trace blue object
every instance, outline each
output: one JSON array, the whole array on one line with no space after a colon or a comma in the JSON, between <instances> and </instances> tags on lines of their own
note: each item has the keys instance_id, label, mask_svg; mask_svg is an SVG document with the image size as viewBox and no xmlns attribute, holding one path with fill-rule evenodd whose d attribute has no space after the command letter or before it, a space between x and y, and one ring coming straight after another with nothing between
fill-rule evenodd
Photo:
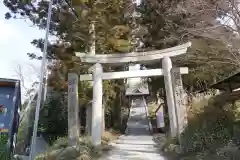
<instances>
[{"instance_id":1,"label":"blue object","mask_svg":"<svg viewBox=\"0 0 240 160\"><path fill-rule=\"evenodd\" d=\"M19 80L11 79L6 79L0 78L0 134L8 134L8 150L9 148L12 153L14 149L14 135L16 136L18 130L19 124L20 115L21 103L21 97L20 82Z\"/></svg>"}]
</instances>

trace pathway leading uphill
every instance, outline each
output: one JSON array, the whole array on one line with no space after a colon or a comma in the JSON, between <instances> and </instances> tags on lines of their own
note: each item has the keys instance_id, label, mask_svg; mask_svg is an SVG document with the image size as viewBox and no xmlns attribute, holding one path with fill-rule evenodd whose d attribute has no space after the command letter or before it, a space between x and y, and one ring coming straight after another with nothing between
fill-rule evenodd
<instances>
[{"instance_id":1,"label":"pathway leading uphill","mask_svg":"<svg viewBox=\"0 0 240 160\"><path fill-rule=\"evenodd\" d=\"M144 104L144 100L140 99L136 99L138 100L134 100L134 102L131 107L130 112L129 121L128 119L126 135L122 136L112 144L113 148L110 152L99 160L167 160L167 159L160 155L160 154L156 147L155 148L156 144L153 140L153 136L150 134L149 125L149 121L148 121L146 108Z\"/></svg>"}]
</instances>

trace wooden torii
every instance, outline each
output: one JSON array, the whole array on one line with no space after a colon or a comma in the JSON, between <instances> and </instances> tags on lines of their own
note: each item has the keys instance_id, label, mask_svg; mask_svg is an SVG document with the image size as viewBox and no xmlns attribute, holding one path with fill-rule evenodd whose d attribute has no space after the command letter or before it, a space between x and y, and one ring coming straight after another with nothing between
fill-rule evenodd
<instances>
[{"instance_id":1,"label":"wooden torii","mask_svg":"<svg viewBox=\"0 0 240 160\"><path fill-rule=\"evenodd\" d=\"M102 115L103 117L102 109L103 93L102 84L102 80L120 79L131 78L143 77L164 76L164 80L167 100L167 104L169 113L170 125L170 132L172 137L175 137L181 133L186 123L186 112L183 108L183 104L181 100L183 99L181 74L188 74L188 67L172 68L172 62L170 57L173 57L184 54L187 52L188 47L190 47L192 43L188 42L188 43L174 47L161 50L157 50L145 52L135 52L120 54L97 54L93 55L84 53L76 52L75 55L80 58L82 63L93 64L93 70L92 74L88 74L80 75L80 81L93 81L93 93L92 110L91 133L92 144L96 146L101 144L102 126ZM69 88L68 93L68 116L75 117L69 123L69 137L70 141L74 142L79 135L78 127L76 126L78 118L78 102L77 91L78 75L71 73L68 77ZM133 71L107 72L103 72L102 65L106 64L115 66L120 65L129 64L130 62L135 63L139 63L143 64L155 62L160 61L158 60L162 59L162 68Z\"/></svg>"}]
</instances>

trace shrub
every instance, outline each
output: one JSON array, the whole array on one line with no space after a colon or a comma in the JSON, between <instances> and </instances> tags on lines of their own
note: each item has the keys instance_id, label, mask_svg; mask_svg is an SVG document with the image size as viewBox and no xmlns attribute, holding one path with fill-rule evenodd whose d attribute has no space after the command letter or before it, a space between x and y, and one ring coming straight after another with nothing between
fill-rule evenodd
<instances>
[{"instance_id":1,"label":"shrub","mask_svg":"<svg viewBox=\"0 0 240 160\"><path fill-rule=\"evenodd\" d=\"M68 141L67 137L59 137L53 144L51 147L52 150L57 149L66 148L68 145Z\"/></svg>"},{"instance_id":2,"label":"shrub","mask_svg":"<svg viewBox=\"0 0 240 160\"><path fill-rule=\"evenodd\" d=\"M233 109L231 105L217 106L212 105L215 104L220 104L213 102L216 100L213 98L208 100L204 99L201 101L192 104L189 113L189 117L188 126L182 135L182 145L185 153L197 153L198 156L208 156L213 155L219 159L220 158L217 154L217 150L226 147L233 138L234 118L234 113Z\"/></svg>"},{"instance_id":3,"label":"shrub","mask_svg":"<svg viewBox=\"0 0 240 160\"><path fill-rule=\"evenodd\" d=\"M92 158L90 157L96 157L100 156L101 152L101 147L94 147L91 142L90 139L90 137L82 136L79 140L79 146L78 148L70 147L68 145L68 138L66 137L59 137L53 144L46 153L41 154L36 157L35 160L69 160L74 159L87 160ZM109 142L110 140L113 136L110 132L106 132L103 137L104 144L105 143Z\"/></svg>"},{"instance_id":4,"label":"shrub","mask_svg":"<svg viewBox=\"0 0 240 160\"><path fill-rule=\"evenodd\" d=\"M115 140L119 135L120 131L110 130L109 131L105 131L102 136L102 142L103 144L107 144L111 141Z\"/></svg>"},{"instance_id":5,"label":"shrub","mask_svg":"<svg viewBox=\"0 0 240 160\"><path fill-rule=\"evenodd\" d=\"M7 144L8 140L8 135L6 134L0 134L0 159L3 160L8 160L10 157L10 152L9 152Z\"/></svg>"},{"instance_id":6,"label":"shrub","mask_svg":"<svg viewBox=\"0 0 240 160\"><path fill-rule=\"evenodd\" d=\"M240 159L240 152L239 148L240 144L240 123L239 119L240 115L240 103L236 103L234 108L232 104L222 103L218 103L219 99L214 98L203 99L196 101L194 101L188 109L188 125L187 127L181 136L181 145L183 150L183 154L177 154L177 157L186 160L197 160L201 159L208 160L229 160ZM161 149L168 152L176 152L176 150L178 142L171 139L167 139L167 140ZM225 101L222 97L221 101Z\"/></svg>"},{"instance_id":7,"label":"shrub","mask_svg":"<svg viewBox=\"0 0 240 160\"><path fill-rule=\"evenodd\" d=\"M236 143L238 138L236 136L239 132L240 125L235 123L236 117L236 111L232 104L219 105L222 104L215 101L220 99L215 99L214 97L208 100L204 99L198 102L192 104L189 110L188 116L189 120L188 122L188 126L182 135L182 145L186 155L190 153L195 153L195 158L198 157L214 159L219 159L217 160L226 159L234 159L239 159L239 150ZM220 100L223 101L223 99ZM215 105L218 104L218 106Z\"/></svg>"}]
</instances>

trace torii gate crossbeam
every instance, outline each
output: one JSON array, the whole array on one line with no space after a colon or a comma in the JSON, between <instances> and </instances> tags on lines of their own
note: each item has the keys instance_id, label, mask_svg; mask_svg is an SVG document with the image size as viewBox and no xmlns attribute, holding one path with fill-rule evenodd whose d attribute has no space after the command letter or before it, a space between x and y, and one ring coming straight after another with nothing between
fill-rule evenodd
<instances>
[{"instance_id":1,"label":"torii gate crossbeam","mask_svg":"<svg viewBox=\"0 0 240 160\"><path fill-rule=\"evenodd\" d=\"M132 78L145 77L149 77L162 76L163 74L163 69L150 69L148 70L129 71L113 72L102 73L102 80L110 80L117 79ZM93 75L91 74L86 74L84 75L80 75L80 81L92 81L93 79ZM188 74L188 68L186 67L181 67L179 68L172 68L172 70L177 71L178 71L182 74Z\"/></svg>"}]
</instances>

